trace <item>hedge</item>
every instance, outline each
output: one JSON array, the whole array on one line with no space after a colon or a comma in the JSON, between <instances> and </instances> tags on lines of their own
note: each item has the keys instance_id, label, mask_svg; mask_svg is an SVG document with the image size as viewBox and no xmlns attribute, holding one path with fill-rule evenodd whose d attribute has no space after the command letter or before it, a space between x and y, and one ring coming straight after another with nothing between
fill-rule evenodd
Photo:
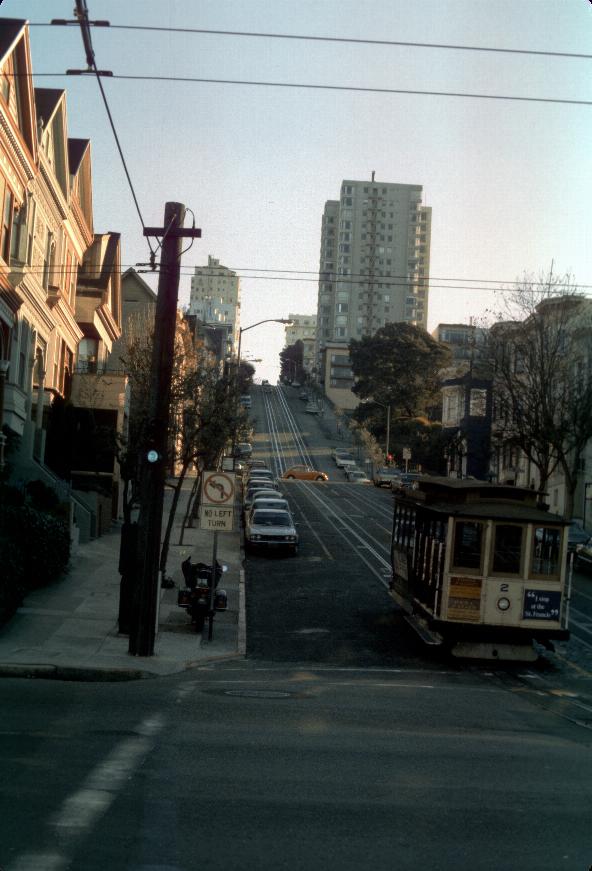
<instances>
[{"instance_id":1,"label":"hedge","mask_svg":"<svg viewBox=\"0 0 592 871\"><path fill-rule=\"evenodd\" d=\"M68 564L70 553L70 537L67 521L46 512L40 511L28 505L5 505L0 510L0 624L10 618L28 591L48 584L58 579Z\"/></svg>"}]
</instances>

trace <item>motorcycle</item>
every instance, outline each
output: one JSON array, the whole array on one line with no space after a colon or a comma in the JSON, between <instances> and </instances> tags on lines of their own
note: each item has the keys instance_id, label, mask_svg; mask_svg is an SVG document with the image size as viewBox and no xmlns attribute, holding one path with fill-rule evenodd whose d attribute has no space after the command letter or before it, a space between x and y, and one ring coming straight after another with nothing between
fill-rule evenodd
<instances>
[{"instance_id":1,"label":"motorcycle","mask_svg":"<svg viewBox=\"0 0 592 871\"><path fill-rule=\"evenodd\" d=\"M218 588L219 580L228 567L216 562L215 574L211 565L200 562L193 564L190 555L181 565L186 587L178 591L178 606L188 611L197 631L201 631L210 610L210 603L212 582L214 582L213 611L223 611L227 609L227 594L225 590Z\"/></svg>"}]
</instances>

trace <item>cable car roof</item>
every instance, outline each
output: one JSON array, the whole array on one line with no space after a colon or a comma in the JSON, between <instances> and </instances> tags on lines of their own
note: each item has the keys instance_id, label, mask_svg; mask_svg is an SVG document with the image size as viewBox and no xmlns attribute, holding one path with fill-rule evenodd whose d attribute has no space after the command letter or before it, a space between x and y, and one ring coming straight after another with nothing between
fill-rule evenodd
<instances>
[{"instance_id":1,"label":"cable car roof","mask_svg":"<svg viewBox=\"0 0 592 871\"><path fill-rule=\"evenodd\" d=\"M421 505L442 514L480 518L505 519L510 522L533 523L544 525L567 525L569 521L559 515L549 513L540 501L539 494L533 489L492 483L471 479L456 479L424 476L417 479L413 490L407 490L395 496L403 503Z\"/></svg>"}]
</instances>

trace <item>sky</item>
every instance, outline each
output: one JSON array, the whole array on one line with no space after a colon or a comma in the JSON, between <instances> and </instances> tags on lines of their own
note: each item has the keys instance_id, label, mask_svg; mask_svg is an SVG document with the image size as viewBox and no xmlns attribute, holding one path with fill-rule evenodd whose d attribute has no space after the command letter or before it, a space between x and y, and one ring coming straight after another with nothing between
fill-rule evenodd
<instances>
[{"instance_id":1,"label":"sky","mask_svg":"<svg viewBox=\"0 0 592 871\"><path fill-rule=\"evenodd\" d=\"M591 102L587 105L204 83L102 80L146 225L162 225L165 201L180 201L193 211L203 236L184 254L179 303L188 304L192 269L212 255L241 275L243 328L263 319L316 312L321 218L325 201L338 198L342 179L367 179L424 186L424 204L433 207L428 330L443 322L465 322L501 308L501 298L488 288L510 284L525 274L569 273L592 293L591 190L592 93L591 59L218 35L94 28L92 34L97 66L122 75L153 75L523 96ZM90 19L107 19L111 24L240 31L592 54L592 4L585 0L249 0L87 0ZM146 263L148 250L94 77L42 77L86 66L79 28L31 27L32 60L36 86L67 89L69 135L92 140L95 230L121 232L123 264ZM285 330L280 324L265 324L243 333L243 355L262 359L255 377L275 379ZM73 0L3 0L0 14L39 23L72 16ZM156 290L157 276L143 275Z\"/></svg>"}]
</instances>

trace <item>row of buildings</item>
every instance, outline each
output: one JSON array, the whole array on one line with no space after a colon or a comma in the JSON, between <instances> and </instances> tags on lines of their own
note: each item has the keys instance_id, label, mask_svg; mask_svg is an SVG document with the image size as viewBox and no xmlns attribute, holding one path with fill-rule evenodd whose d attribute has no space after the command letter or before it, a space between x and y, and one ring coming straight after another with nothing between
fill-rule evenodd
<instances>
[{"instance_id":1,"label":"row of buildings","mask_svg":"<svg viewBox=\"0 0 592 871\"><path fill-rule=\"evenodd\" d=\"M51 457L59 471L60 443L55 430L53 443L47 441L49 409L60 400L70 400L80 409L94 409L122 429L125 410L125 381L114 373L110 384L103 383L101 398L88 379L105 365L114 344L121 335L122 311L120 264L120 238L118 232L96 232L93 219L91 141L69 136L66 94L63 90L33 87L28 24L24 20L2 19L0 23L0 183L2 202L2 227L0 251L0 399L0 463L3 468L9 448L13 478L23 481L39 478L51 485L68 487L46 461ZM88 525L100 525L102 516L111 517L110 496L105 500L80 498L77 509ZM81 479L88 471L83 439L79 440L78 460ZM112 462L106 473L110 480L114 473ZM83 413L75 425L84 428Z\"/></svg>"}]
</instances>

